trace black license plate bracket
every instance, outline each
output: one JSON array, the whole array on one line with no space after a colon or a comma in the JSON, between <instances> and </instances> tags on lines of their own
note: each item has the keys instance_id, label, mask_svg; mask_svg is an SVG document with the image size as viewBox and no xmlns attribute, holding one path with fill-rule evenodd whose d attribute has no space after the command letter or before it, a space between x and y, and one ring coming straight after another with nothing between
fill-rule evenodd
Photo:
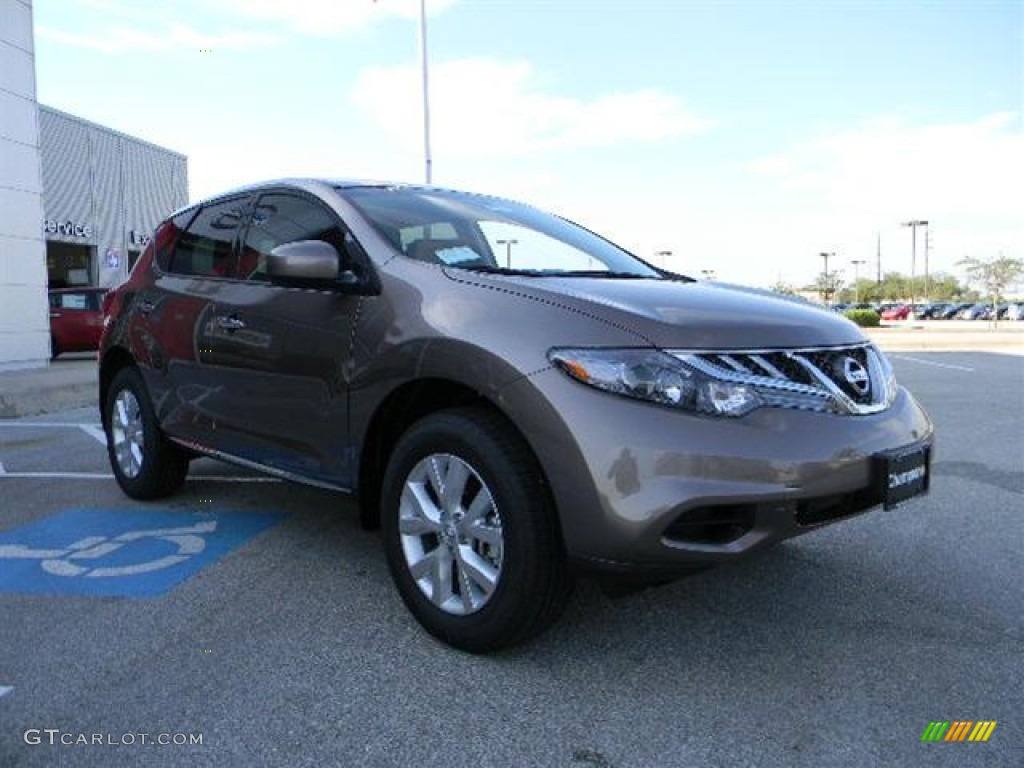
<instances>
[{"instance_id":1,"label":"black license plate bracket","mask_svg":"<svg viewBox=\"0 0 1024 768\"><path fill-rule=\"evenodd\" d=\"M877 454L873 457L875 481L878 495L885 509L891 509L912 498L926 494L929 490L931 473L931 445L919 444Z\"/></svg>"}]
</instances>

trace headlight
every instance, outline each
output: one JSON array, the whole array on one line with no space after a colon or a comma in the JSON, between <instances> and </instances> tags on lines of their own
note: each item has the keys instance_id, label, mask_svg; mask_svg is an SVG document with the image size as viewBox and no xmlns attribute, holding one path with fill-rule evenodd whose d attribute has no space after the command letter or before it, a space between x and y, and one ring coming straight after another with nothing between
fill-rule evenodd
<instances>
[{"instance_id":1,"label":"headlight","mask_svg":"<svg viewBox=\"0 0 1024 768\"><path fill-rule=\"evenodd\" d=\"M694 351L623 348L557 348L549 351L548 358L558 368L576 380L604 391L701 414L740 417L761 406L851 415L869 415L887 409L895 400L897 389L890 365L883 355L868 342L848 346L767 350Z\"/></svg>"},{"instance_id":2,"label":"headlight","mask_svg":"<svg viewBox=\"0 0 1024 768\"><path fill-rule=\"evenodd\" d=\"M552 349L548 358L561 370L578 381L612 393L704 414L739 417L766 403L753 386L747 384L717 380L704 374L670 354L656 350L634 349Z\"/></svg>"}]
</instances>

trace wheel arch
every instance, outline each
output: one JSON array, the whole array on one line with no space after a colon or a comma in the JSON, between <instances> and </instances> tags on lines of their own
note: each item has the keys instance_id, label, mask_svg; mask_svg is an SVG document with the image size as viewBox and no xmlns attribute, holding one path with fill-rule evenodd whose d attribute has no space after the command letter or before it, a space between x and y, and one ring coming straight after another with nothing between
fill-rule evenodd
<instances>
[{"instance_id":1,"label":"wheel arch","mask_svg":"<svg viewBox=\"0 0 1024 768\"><path fill-rule=\"evenodd\" d=\"M104 353L99 366L98 392L100 413L104 428L108 426L105 406L111 383L121 370L135 365L135 360L127 350L122 347L112 347Z\"/></svg>"},{"instance_id":2,"label":"wheel arch","mask_svg":"<svg viewBox=\"0 0 1024 768\"><path fill-rule=\"evenodd\" d=\"M368 423L359 458L358 473L358 489L361 525L367 529L377 529L380 524L380 504L383 480L389 459L401 435L415 422L432 413L447 409L463 407L483 408L500 418L517 434L535 462L546 487L550 488L543 467L525 436L512 419L491 399L473 388L452 379L440 378L427 378L408 382L396 388L379 403Z\"/></svg>"}]
</instances>

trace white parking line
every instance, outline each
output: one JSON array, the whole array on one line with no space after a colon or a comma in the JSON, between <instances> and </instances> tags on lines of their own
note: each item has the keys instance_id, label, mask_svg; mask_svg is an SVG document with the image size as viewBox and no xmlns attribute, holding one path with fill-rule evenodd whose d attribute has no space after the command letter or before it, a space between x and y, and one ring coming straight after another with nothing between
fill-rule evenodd
<instances>
[{"instance_id":1,"label":"white parking line","mask_svg":"<svg viewBox=\"0 0 1024 768\"><path fill-rule=\"evenodd\" d=\"M975 372L974 368L925 360L913 357L886 353L890 359L899 359L918 363L924 365L966 372Z\"/></svg>"},{"instance_id":2,"label":"white parking line","mask_svg":"<svg viewBox=\"0 0 1024 768\"><path fill-rule=\"evenodd\" d=\"M60 479L83 480L114 480L113 475L105 473L75 472L12 472L3 470L2 464L0 464L0 477L14 479ZM188 482L207 481L235 483L274 483L283 482L279 479L272 477L248 476L195 475L186 477Z\"/></svg>"},{"instance_id":3,"label":"white parking line","mask_svg":"<svg viewBox=\"0 0 1024 768\"><path fill-rule=\"evenodd\" d=\"M89 435L102 445L106 446L106 436L104 431L101 427L93 425L86 425L79 425L82 431Z\"/></svg>"},{"instance_id":4,"label":"white parking line","mask_svg":"<svg viewBox=\"0 0 1024 768\"><path fill-rule=\"evenodd\" d=\"M28 422L13 420L0 420L0 427L4 427L19 428L23 427L34 428L92 428L101 429L101 425L97 424L58 422Z\"/></svg>"}]
</instances>

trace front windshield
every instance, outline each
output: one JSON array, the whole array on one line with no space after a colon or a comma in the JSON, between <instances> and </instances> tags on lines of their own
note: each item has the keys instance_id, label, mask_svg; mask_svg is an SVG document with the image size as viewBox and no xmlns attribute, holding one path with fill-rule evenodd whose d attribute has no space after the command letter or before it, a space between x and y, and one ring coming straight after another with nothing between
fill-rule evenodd
<instances>
[{"instance_id":1,"label":"front windshield","mask_svg":"<svg viewBox=\"0 0 1024 768\"><path fill-rule=\"evenodd\" d=\"M613 244L577 225L529 206L496 198L449 191L403 187L351 187L338 189L395 248L410 258L470 270L531 275L660 278L660 273Z\"/></svg>"}]
</instances>

